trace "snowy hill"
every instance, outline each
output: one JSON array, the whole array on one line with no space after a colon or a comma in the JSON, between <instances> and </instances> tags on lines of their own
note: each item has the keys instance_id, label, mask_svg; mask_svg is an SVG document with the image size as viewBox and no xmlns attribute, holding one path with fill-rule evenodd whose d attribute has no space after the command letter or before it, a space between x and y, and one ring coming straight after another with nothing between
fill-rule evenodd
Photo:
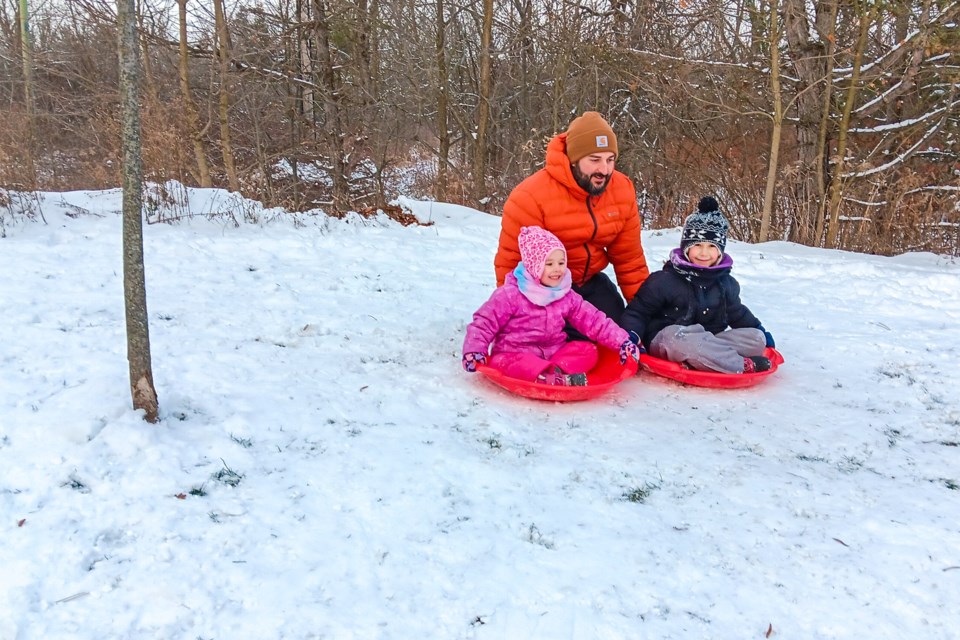
<instances>
[{"instance_id":1,"label":"snowy hill","mask_svg":"<svg viewBox=\"0 0 960 640\"><path fill-rule=\"evenodd\" d=\"M425 639L955 638L960 625L960 294L960 264L928 253L884 258L777 243L728 245L745 301L775 336L786 362L766 384L749 390L699 390L640 373L597 401L564 405L515 398L460 369L460 345L471 314L491 293L499 219L453 205L405 201L428 226L404 227L386 218L298 216L296 224L246 202L247 216L194 217L144 228L152 355L163 421L151 426L130 409L123 314L119 192L43 194L41 221L8 225L1 241L0 324L0 639L202 638L206 640L284 638ZM221 192L193 190L173 215L237 206ZM677 241L677 229L643 233L649 263L658 266Z\"/></svg>"}]
</instances>

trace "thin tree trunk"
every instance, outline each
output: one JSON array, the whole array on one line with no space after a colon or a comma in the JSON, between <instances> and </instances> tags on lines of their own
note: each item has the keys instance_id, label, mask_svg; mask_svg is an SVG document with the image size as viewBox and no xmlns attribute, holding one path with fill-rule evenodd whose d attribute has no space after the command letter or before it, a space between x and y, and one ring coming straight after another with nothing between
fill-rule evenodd
<instances>
[{"instance_id":1,"label":"thin tree trunk","mask_svg":"<svg viewBox=\"0 0 960 640\"><path fill-rule=\"evenodd\" d=\"M435 187L435 198L439 201L445 201L447 196L448 170L450 143L450 137L448 119L449 86L447 66L445 37L446 25L444 5L444 0L436 0L436 53L438 76L437 124L438 134L438 166L437 181Z\"/></svg>"},{"instance_id":2,"label":"thin tree trunk","mask_svg":"<svg viewBox=\"0 0 960 640\"><path fill-rule=\"evenodd\" d=\"M370 75L373 82L373 94L375 102L382 100L383 80L380 74L382 60L380 55L381 41L381 5L380 0L371 0L369 9L367 41L366 45L369 56Z\"/></svg>"},{"instance_id":3,"label":"thin tree trunk","mask_svg":"<svg viewBox=\"0 0 960 640\"><path fill-rule=\"evenodd\" d=\"M20 0L19 6L20 10L20 24L21 46L22 64L24 84L24 102L28 115L32 118L34 98L33 97L33 72L32 45L29 24L29 15L28 0Z\"/></svg>"},{"instance_id":4,"label":"thin tree trunk","mask_svg":"<svg viewBox=\"0 0 960 640\"><path fill-rule=\"evenodd\" d=\"M339 211L345 211L349 205L349 187L346 177L346 165L344 147L344 137L340 101L332 55L329 42L330 35L326 9L324 0L313 0L314 16L316 28L314 32L322 84L324 88L324 105L326 120L324 129L327 133L332 159L333 207Z\"/></svg>"},{"instance_id":5,"label":"thin tree trunk","mask_svg":"<svg viewBox=\"0 0 960 640\"><path fill-rule=\"evenodd\" d=\"M572 74L571 69L578 47L577 33L581 27L581 12L573 11L570 16L564 18L564 22L570 20L573 24L565 24L562 34L567 38L557 46L558 51L555 57L553 68L551 106L551 134L561 131L568 125L569 119L568 105L564 98L567 80Z\"/></svg>"},{"instance_id":6,"label":"thin tree trunk","mask_svg":"<svg viewBox=\"0 0 960 640\"><path fill-rule=\"evenodd\" d=\"M358 79L361 91L360 102L364 106L372 104L377 100L377 85L371 52L371 32L373 21L371 15L371 9L367 0L357 0L358 26L356 37L356 45L358 53L359 70Z\"/></svg>"},{"instance_id":7,"label":"thin tree trunk","mask_svg":"<svg viewBox=\"0 0 960 640\"><path fill-rule=\"evenodd\" d=\"M217 36L217 56L219 64L220 74L219 108L218 113L219 117L222 154L230 190L236 192L240 190L233 154L229 120L229 102L228 75L230 55L230 44L225 12L222 0L214 0L215 17Z\"/></svg>"},{"instance_id":8,"label":"thin tree trunk","mask_svg":"<svg viewBox=\"0 0 960 640\"><path fill-rule=\"evenodd\" d=\"M820 246L823 238L828 201L827 192L828 149L827 149L829 125L833 108L832 102L833 84L833 71L835 67L836 37L836 19L839 9L840 0L833 0L830 16L831 31L827 46L827 64L820 127L818 137L816 167L816 182L818 197L817 219L813 237L809 243L813 246Z\"/></svg>"},{"instance_id":9,"label":"thin tree trunk","mask_svg":"<svg viewBox=\"0 0 960 640\"><path fill-rule=\"evenodd\" d=\"M626 9L626 0L610 0L610 14L612 14L612 30L614 38L614 44L618 47L627 46L629 23L627 18Z\"/></svg>"},{"instance_id":10,"label":"thin tree trunk","mask_svg":"<svg viewBox=\"0 0 960 640\"><path fill-rule=\"evenodd\" d=\"M297 36L299 52L300 70L301 77L313 80L313 64L309 44L309 31L303 28L304 24L308 23L310 19L309 4L303 0L297 0ZM305 120L312 125L315 121L314 112L314 90L308 86L298 85L298 90L301 94L302 113Z\"/></svg>"},{"instance_id":11,"label":"thin tree trunk","mask_svg":"<svg viewBox=\"0 0 960 640\"><path fill-rule=\"evenodd\" d=\"M748 19L750 23L750 52L752 56L758 56L765 53L764 48L768 46L772 46L773 38L767 38L766 21L761 8L757 6L757 0L745 0L744 4L744 8L748 15Z\"/></svg>"},{"instance_id":12,"label":"thin tree trunk","mask_svg":"<svg viewBox=\"0 0 960 640\"><path fill-rule=\"evenodd\" d=\"M119 62L120 99L122 112L122 199L123 221L123 279L130 389L134 410L144 409L146 420L154 424L159 418L158 400L153 378L150 348L143 253L142 220L142 194L143 172L142 167L139 93L139 62L136 26L136 0L118 0Z\"/></svg>"},{"instance_id":13,"label":"thin tree trunk","mask_svg":"<svg viewBox=\"0 0 960 640\"><path fill-rule=\"evenodd\" d=\"M532 103L535 99L536 84L532 79L536 77L536 73L531 73L532 69L536 68L537 61L536 50L534 44L534 33L536 28L533 24L533 5L532 0L524 0L518 8L519 14L519 27L518 40L520 63L520 81L519 92L520 111L518 120L519 130L526 136L533 130L531 123L535 116L533 112Z\"/></svg>"},{"instance_id":14,"label":"thin tree trunk","mask_svg":"<svg viewBox=\"0 0 960 640\"><path fill-rule=\"evenodd\" d=\"M768 239L774 203L774 198L783 121L784 117L781 90L779 47L778 45L780 33L778 18L778 0L770 0L770 37L771 83L774 110L767 178L758 240L765 243Z\"/></svg>"},{"instance_id":15,"label":"thin tree trunk","mask_svg":"<svg viewBox=\"0 0 960 640\"><path fill-rule=\"evenodd\" d=\"M293 210L301 210L301 184L299 172L299 160L302 146L303 126L302 100L303 90L294 79L303 77L301 72L303 45L302 36L303 30L300 18L303 7L300 0L296 1L291 21L296 25L294 29L285 31L284 39L284 71L288 79L285 86L288 98L286 107L289 132L289 144L287 149L281 153L287 153L292 170ZM252 114L251 122L257 133L255 146L259 163L266 177L272 170L264 161L265 155L260 147L260 114ZM287 15L282 17L287 22Z\"/></svg>"},{"instance_id":16,"label":"thin tree trunk","mask_svg":"<svg viewBox=\"0 0 960 640\"><path fill-rule=\"evenodd\" d=\"M29 12L27 0L20 0L20 30L22 63L24 86L24 105L27 122L27 129L25 133L27 156L25 160L30 183L23 186L28 190L36 189L36 171L34 154L36 146L34 102L33 69L33 48L29 25Z\"/></svg>"},{"instance_id":17,"label":"thin tree trunk","mask_svg":"<svg viewBox=\"0 0 960 640\"><path fill-rule=\"evenodd\" d=\"M839 128L837 148L837 160L834 168L833 179L831 183L829 212L830 220L827 231L826 244L828 248L838 248L839 224L839 214L842 191L842 176L846 151L846 143L850 119L859 86L860 72L870 24L873 17L874 9L864 10L863 5L858 1L856 5L860 12L860 31L854 55L853 67Z\"/></svg>"},{"instance_id":18,"label":"thin tree trunk","mask_svg":"<svg viewBox=\"0 0 960 640\"><path fill-rule=\"evenodd\" d=\"M148 105L159 105L159 93L156 83L149 53L147 31L142 13L138 14L139 36L139 42L143 67L144 84L146 89Z\"/></svg>"},{"instance_id":19,"label":"thin tree trunk","mask_svg":"<svg viewBox=\"0 0 960 640\"><path fill-rule=\"evenodd\" d=\"M186 5L188 0L177 0L179 7L179 80L180 88L183 98L188 131L192 139L194 155L197 168L197 179L200 186L206 188L212 186L205 148L202 140L204 133L201 129L197 110L191 94L188 71L187 25L186 16Z\"/></svg>"},{"instance_id":20,"label":"thin tree trunk","mask_svg":"<svg viewBox=\"0 0 960 640\"><path fill-rule=\"evenodd\" d=\"M478 109L475 140L473 169L474 185L474 199L480 204L486 195L486 186L485 181L487 146L487 132L490 116L490 102L492 98L491 61L491 52L493 13L493 0L483 0L483 19L481 35L480 70L478 93Z\"/></svg>"},{"instance_id":21,"label":"thin tree trunk","mask_svg":"<svg viewBox=\"0 0 960 640\"><path fill-rule=\"evenodd\" d=\"M804 0L783 0L784 20L784 33L799 81L796 85L795 99L797 107L796 146L799 159L799 173L796 179L799 187L798 201L802 207L791 239L804 243L809 243L813 224L813 210L818 210L816 175L817 143L819 136L823 99L822 84L825 78L825 45L814 33L816 25L812 24L808 6ZM818 14L811 19L818 20L822 17Z\"/></svg>"}]
</instances>

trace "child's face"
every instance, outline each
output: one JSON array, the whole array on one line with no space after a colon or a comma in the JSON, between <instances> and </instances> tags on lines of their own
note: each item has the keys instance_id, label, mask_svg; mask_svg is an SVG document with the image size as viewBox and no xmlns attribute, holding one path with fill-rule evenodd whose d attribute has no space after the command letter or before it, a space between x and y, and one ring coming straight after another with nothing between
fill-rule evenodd
<instances>
[{"instance_id":1,"label":"child's face","mask_svg":"<svg viewBox=\"0 0 960 640\"><path fill-rule=\"evenodd\" d=\"M540 282L545 286L550 287L554 287L559 285L566 271L566 261L564 252L560 249L556 249L547 256Z\"/></svg>"},{"instance_id":2,"label":"child's face","mask_svg":"<svg viewBox=\"0 0 960 640\"><path fill-rule=\"evenodd\" d=\"M719 260L720 256L720 252L717 246L708 242L700 242L689 247L687 253L687 257L690 262L696 265L706 267L715 265Z\"/></svg>"}]
</instances>

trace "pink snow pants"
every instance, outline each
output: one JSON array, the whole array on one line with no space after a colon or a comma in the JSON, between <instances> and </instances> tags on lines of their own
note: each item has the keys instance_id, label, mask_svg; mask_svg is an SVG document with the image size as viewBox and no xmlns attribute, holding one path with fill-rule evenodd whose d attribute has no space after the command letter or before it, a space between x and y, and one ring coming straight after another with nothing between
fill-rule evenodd
<instances>
[{"instance_id":1,"label":"pink snow pants","mask_svg":"<svg viewBox=\"0 0 960 640\"><path fill-rule=\"evenodd\" d=\"M489 365L501 371L508 376L522 380L531 381L536 381L537 377L548 368L552 370L553 366L559 366L564 373L585 373L591 370L598 362L599 354L596 344L585 341L573 341L567 343L548 359L543 358L533 353L497 353L491 357Z\"/></svg>"}]
</instances>

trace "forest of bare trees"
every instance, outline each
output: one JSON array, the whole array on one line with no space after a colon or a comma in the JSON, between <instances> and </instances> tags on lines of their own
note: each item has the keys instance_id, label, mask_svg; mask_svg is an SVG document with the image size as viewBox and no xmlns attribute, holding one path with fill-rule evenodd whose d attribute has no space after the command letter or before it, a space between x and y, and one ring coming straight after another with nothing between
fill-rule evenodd
<instances>
[{"instance_id":1,"label":"forest of bare trees","mask_svg":"<svg viewBox=\"0 0 960 640\"><path fill-rule=\"evenodd\" d=\"M947 0L138 0L136 18L142 58L141 122L145 180L227 188L272 206L341 212L383 205L400 193L460 203L497 213L515 183L542 164L546 141L583 110L600 110L619 134L619 168L636 181L647 228L677 225L704 193L717 194L731 220L734 237L754 241L775 239L884 254L921 250L960 255L960 68L959 3ZM116 0L0 0L0 210L14 191L114 188L121 184L121 133Z\"/></svg>"}]
</instances>

